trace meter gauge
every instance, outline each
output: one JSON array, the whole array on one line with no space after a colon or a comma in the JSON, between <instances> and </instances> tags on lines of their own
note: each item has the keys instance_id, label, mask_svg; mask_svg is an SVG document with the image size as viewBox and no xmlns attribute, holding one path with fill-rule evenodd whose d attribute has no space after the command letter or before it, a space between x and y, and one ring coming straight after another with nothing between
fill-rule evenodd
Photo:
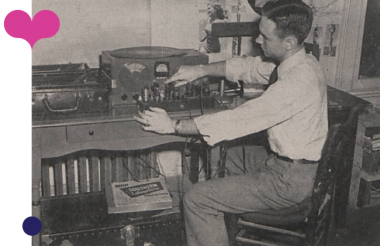
<instances>
[{"instance_id":1,"label":"meter gauge","mask_svg":"<svg viewBox=\"0 0 380 246\"><path fill-rule=\"evenodd\" d=\"M170 76L170 65L169 61L156 61L154 64L154 77L159 78L166 78Z\"/></svg>"}]
</instances>

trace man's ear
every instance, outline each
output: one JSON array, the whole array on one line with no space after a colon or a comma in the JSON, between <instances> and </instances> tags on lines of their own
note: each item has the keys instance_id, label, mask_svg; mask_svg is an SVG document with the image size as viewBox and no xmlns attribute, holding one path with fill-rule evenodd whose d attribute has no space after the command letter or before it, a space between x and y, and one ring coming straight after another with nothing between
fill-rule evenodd
<instances>
[{"instance_id":1,"label":"man's ear","mask_svg":"<svg viewBox=\"0 0 380 246\"><path fill-rule=\"evenodd\" d=\"M287 51L288 51L292 49L298 45L298 41L296 37L292 35L291 35L285 38L285 46Z\"/></svg>"}]
</instances>

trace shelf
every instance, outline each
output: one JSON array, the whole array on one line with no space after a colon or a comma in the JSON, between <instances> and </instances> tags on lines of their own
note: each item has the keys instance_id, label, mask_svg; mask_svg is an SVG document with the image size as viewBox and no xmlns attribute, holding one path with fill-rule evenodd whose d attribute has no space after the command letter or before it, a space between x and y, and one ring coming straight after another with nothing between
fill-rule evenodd
<instances>
[{"instance_id":1,"label":"shelf","mask_svg":"<svg viewBox=\"0 0 380 246\"><path fill-rule=\"evenodd\" d=\"M361 174L361 178L363 178L365 180L370 182L371 181L375 181L380 180L380 173L373 174L371 175L367 173L364 171L362 171Z\"/></svg>"}]
</instances>

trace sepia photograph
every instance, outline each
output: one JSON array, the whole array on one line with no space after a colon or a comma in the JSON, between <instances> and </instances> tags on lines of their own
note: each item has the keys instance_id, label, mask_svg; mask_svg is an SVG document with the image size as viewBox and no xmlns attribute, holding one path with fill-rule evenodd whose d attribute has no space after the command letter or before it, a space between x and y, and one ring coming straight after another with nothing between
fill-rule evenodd
<instances>
[{"instance_id":1,"label":"sepia photograph","mask_svg":"<svg viewBox=\"0 0 380 246\"><path fill-rule=\"evenodd\" d=\"M41 221L41 232L31 237L31 245L36 246L222 246L257 245L380 246L380 51L380 2L375 0L71 0L32 0L31 18L43 12L57 15L60 28L54 36L38 40L32 47L31 60L31 181L32 215Z\"/></svg>"}]
</instances>

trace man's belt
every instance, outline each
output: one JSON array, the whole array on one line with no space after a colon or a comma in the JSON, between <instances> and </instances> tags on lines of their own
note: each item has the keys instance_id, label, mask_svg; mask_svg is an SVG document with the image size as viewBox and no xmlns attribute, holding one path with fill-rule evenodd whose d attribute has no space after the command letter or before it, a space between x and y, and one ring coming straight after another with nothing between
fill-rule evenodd
<instances>
[{"instance_id":1,"label":"man's belt","mask_svg":"<svg viewBox=\"0 0 380 246\"><path fill-rule=\"evenodd\" d=\"M319 162L320 161L315 161L304 159L292 159L287 157L281 156L274 152L273 151L273 155L278 159L288 162L298 164L315 164Z\"/></svg>"}]
</instances>

